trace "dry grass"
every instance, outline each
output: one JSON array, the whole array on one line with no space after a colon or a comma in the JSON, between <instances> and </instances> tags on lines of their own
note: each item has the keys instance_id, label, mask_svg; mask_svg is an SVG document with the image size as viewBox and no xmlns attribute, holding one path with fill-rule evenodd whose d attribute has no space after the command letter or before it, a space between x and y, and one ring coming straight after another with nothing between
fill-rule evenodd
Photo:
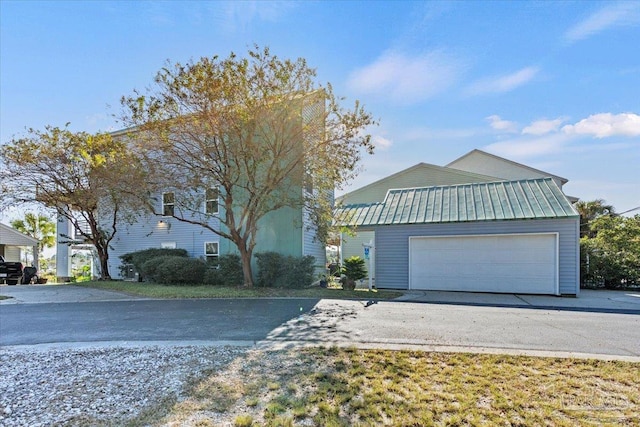
<instances>
[{"instance_id":1,"label":"dry grass","mask_svg":"<svg viewBox=\"0 0 640 427\"><path fill-rule=\"evenodd\" d=\"M326 349L304 349L275 352L252 351L221 372L210 373L194 385L187 398L174 405L157 425L256 425L276 426L313 425L317 426L388 425L552 425L556 426L591 425L640 425L640 365L626 362L465 354L427 353L412 351L380 351L330 348Z\"/></svg>"}]
</instances>

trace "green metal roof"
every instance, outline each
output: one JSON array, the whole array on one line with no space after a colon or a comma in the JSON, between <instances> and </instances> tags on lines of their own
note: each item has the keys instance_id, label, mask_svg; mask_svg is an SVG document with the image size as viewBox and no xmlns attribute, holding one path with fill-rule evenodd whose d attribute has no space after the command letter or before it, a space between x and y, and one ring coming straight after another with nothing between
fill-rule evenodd
<instances>
[{"instance_id":1,"label":"green metal roof","mask_svg":"<svg viewBox=\"0 0 640 427\"><path fill-rule=\"evenodd\" d=\"M575 217L579 216L567 198L551 178L505 181L419 188L395 189L389 190L383 203L349 205L336 209L336 216L342 225L361 226L438 223L478 221L554 218Z\"/></svg>"}]
</instances>

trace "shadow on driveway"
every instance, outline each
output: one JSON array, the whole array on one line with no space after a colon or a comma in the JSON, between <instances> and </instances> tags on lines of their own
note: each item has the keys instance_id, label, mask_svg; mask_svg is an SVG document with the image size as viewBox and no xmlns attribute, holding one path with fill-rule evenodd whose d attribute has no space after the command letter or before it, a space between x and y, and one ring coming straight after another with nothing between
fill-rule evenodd
<instances>
[{"instance_id":1,"label":"shadow on driveway","mask_svg":"<svg viewBox=\"0 0 640 427\"><path fill-rule=\"evenodd\" d=\"M183 300L135 300L68 303L13 304L0 306L0 346L74 342L82 343L116 341L120 342L143 341L193 341L228 342L232 341L253 342L264 340L272 330L309 311L318 303L319 299L200 299Z\"/></svg>"}]
</instances>

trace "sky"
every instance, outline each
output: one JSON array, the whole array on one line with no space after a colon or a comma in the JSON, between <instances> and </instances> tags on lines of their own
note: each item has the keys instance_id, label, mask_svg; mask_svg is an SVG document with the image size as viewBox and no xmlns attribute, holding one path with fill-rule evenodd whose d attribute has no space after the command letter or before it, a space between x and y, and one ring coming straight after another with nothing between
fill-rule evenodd
<instances>
[{"instance_id":1,"label":"sky","mask_svg":"<svg viewBox=\"0 0 640 427\"><path fill-rule=\"evenodd\" d=\"M640 206L640 2L589 1L533 2L303 1L299 2L239 1L137 1L0 1L0 144L24 135L27 128L42 129L47 125L66 126L75 131L111 131L121 128L113 117L120 112L119 98L150 86L156 73L167 64L217 55L225 58L232 51L242 56L256 43L282 58L305 58L323 84L329 82L348 108L357 99L379 120L379 126L368 129L376 145L376 153L363 159L361 174L341 194L422 162L443 166L477 148L568 179L564 193L586 200L603 199L621 212Z\"/></svg>"}]
</instances>

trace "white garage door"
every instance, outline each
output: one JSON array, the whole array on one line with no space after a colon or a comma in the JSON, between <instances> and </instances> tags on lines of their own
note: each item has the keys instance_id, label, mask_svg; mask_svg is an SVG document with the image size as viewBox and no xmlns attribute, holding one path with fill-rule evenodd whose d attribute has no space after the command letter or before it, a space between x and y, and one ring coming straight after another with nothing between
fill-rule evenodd
<instances>
[{"instance_id":1,"label":"white garage door","mask_svg":"<svg viewBox=\"0 0 640 427\"><path fill-rule=\"evenodd\" d=\"M433 237L413 237L409 238L410 276L410 289L511 293L558 294L558 286L557 233L544 234L490 235Z\"/></svg>"}]
</instances>

